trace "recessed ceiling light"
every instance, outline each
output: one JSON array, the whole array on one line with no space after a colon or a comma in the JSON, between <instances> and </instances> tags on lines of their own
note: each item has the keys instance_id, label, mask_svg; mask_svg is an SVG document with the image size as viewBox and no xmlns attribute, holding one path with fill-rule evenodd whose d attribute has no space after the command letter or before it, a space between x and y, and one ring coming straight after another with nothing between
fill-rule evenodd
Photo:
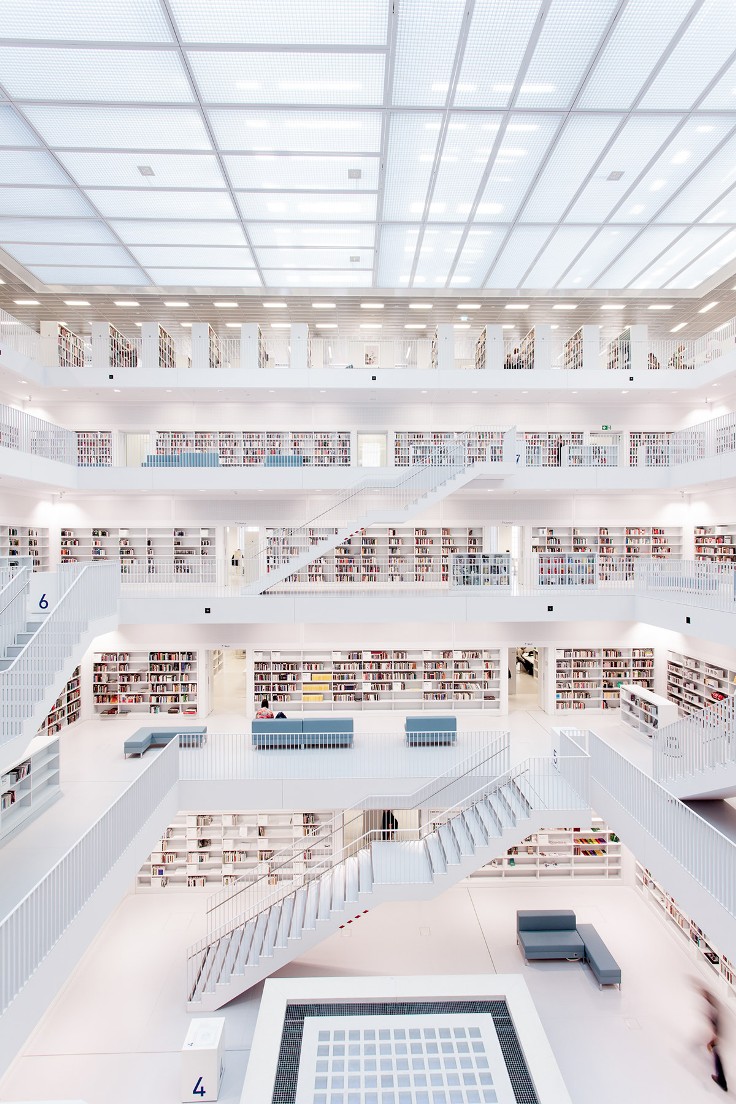
<instances>
[{"instance_id":1,"label":"recessed ceiling light","mask_svg":"<svg viewBox=\"0 0 736 1104\"><path fill-rule=\"evenodd\" d=\"M579 392L577 390L573 390L571 393L575 395L576 394Z\"/></svg>"},{"instance_id":2,"label":"recessed ceiling light","mask_svg":"<svg viewBox=\"0 0 736 1104\"><path fill-rule=\"evenodd\" d=\"M91 306L90 302L86 300L76 299L70 300L64 300L64 304L68 306Z\"/></svg>"},{"instance_id":3,"label":"recessed ceiling light","mask_svg":"<svg viewBox=\"0 0 736 1104\"><path fill-rule=\"evenodd\" d=\"M239 322L228 322L224 324L226 325L226 328L240 328L242 324Z\"/></svg>"},{"instance_id":4,"label":"recessed ceiling light","mask_svg":"<svg viewBox=\"0 0 736 1104\"><path fill-rule=\"evenodd\" d=\"M469 323L456 323L452 328L459 330L469 330L471 327Z\"/></svg>"},{"instance_id":5,"label":"recessed ceiling light","mask_svg":"<svg viewBox=\"0 0 736 1104\"><path fill-rule=\"evenodd\" d=\"M668 310L672 309L672 304L652 304L647 308L650 310Z\"/></svg>"},{"instance_id":6,"label":"recessed ceiling light","mask_svg":"<svg viewBox=\"0 0 736 1104\"><path fill-rule=\"evenodd\" d=\"M478 394L478 391L476 390L474 390L470 393L474 394Z\"/></svg>"},{"instance_id":7,"label":"recessed ceiling light","mask_svg":"<svg viewBox=\"0 0 736 1104\"><path fill-rule=\"evenodd\" d=\"M521 394L528 394L528 390L522 390Z\"/></svg>"},{"instance_id":8,"label":"recessed ceiling light","mask_svg":"<svg viewBox=\"0 0 736 1104\"><path fill-rule=\"evenodd\" d=\"M220 309L233 308L238 308L238 303L234 301L214 301L213 306Z\"/></svg>"},{"instance_id":9,"label":"recessed ceiling light","mask_svg":"<svg viewBox=\"0 0 736 1104\"><path fill-rule=\"evenodd\" d=\"M121 389L113 389L114 391L114 393L121 393Z\"/></svg>"},{"instance_id":10,"label":"recessed ceiling light","mask_svg":"<svg viewBox=\"0 0 736 1104\"><path fill-rule=\"evenodd\" d=\"M15 299L14 302L17 305L40 305L40 301L33 299Z\"/></svg>"},{"instance_id":11,"label":"recessed ceiling light","mask_svg":"<svg viewBox=\"0 0 736 1104\"><path fill-rule=\"evenodd\" d=\"M573 310L577 309L577 304L567 303L562 303L556 304L553 307L554 310Z\"/></svg>"},{"instance_id":12,"label":"recessed ceiling light","mask_svg":"<svg viewBox=\"0 0 736 1104\"><path fill-rule=\"evenodd\" d=\"M180 325L184 328L191 328L193 324L192 322L188 322L184 321L186 322L181 322ZM138 326L142 325L140 323L136 323L137 327Z\"/></svg>"},{"instance_id":13,"label":"recessed ceiling light","mask_svg":"<svg viewBox=\"0 0 736 1104\"><path fill-rule=\"evenodd\" d=\"M287 303L279 301L267 301L262 304L265 309L287 309Z\"/></svg>"},{"instance_id":14,"label":"recessed ceiling light","mask_svg":"<svg viewBox=\"0 0 736 1104\"><path fill-rule=\"evenodd\" d=\"M671 164L677 165L686 163L692 155L692 151L684 149L677 152L671 159Z\"/></svg>"},{"instance_id":15,"label":"recessed ceiling light","mask_svg":"<svg viewBox=\"0 0 736 1104\"><path fill-rule=\"evenodd\" d=\"M550 326L551 330L555 330L559 329L559 325L557 324L553 324Z\"/></svg>"},{"instance_id":16,"label":"recessed ceiling light","mask_svg":"<svg viewBox=\"0 0 736 1104\"><path fill-rule=\"evenodd\" d=\"M630 392L627 390L622 390L621 393L623 395L627 394Z\"/></svg>"},{"instance_id":17,"label":"recessed ceiling light","mask_svg":"<svg viewBox=\"0 0 736 1104\"><path fill-rule=\"evenodd\" d=\"M123 300L119 301L114 301L114 305L121 307L136 307L140 305L138 301L130 300Z\"/></svg>"},{"instance_id":18,"label":"recessed ceiling light","mask_svg":"<svg viewBox=\"0 0 736 1104\"><path fill-rule=\"evenodd\" d=\"M670 331L671 333L675 333L679 331L687 326L687 322L682 322L673 327Z\"/></svg>"},{"instance_id":19,"label":"recessed ceiling light","mask_svg":"<svg viewBox=\"0 0 736 1104\"><path fill-rule=\"evenodd\" d=\"M327 310L336 308L336 304L333 302L312 302L312 308L316 310Z\"/></svg>"},{"instance_id":20,"label":"recessed ceiling light","mask_svg":"<svg viewBox=\"0 0 736 1104\"><path fill-rule=\"evenodd\" d=\"M716 306L718 305L719 301L714 301L709 303L698 311L698 313L703 314L708 312Z\"/></svg>"},{"instance_id":21,"label":"recessed ceiling light","mask_svg":"<svg viewBox=\"0 0 736 1104\"><path fill-rule=\"evenodd\" d=\"M172 393L172 389L165 389L165 393Z\"/></svg>"},{"instance_id":22,"label":"recessed ceiling light","mask_svg":"<svg viewBox=\"0 0 736 1104\"><path fill-rule=\"evenodd\" d=\"M478 310L481 308L481 304L477 303L461 303L456 305L456 309L461 310Z\"/></svg>"},{"instance_id":23,"label":"recessed ceiling light","mask_svg":"<svg viewBox=\"0 0 736 1104\"><path fill-rule=\"evenodd\" d=\"M506 310L525 310L529 309L529 304L524 304L521 303L517 304L507 304L505 307Z\"/></svg>"},{"instance_id":24,"label":"recessed ceiling light","mask_svg":"<svg viewBox=\"0 0 736 1104\"><path fill-rule=\"evenodd\" d=\"M625 304L611 303L605 303L601 305L601 310L616 310L625 309Z\"/></svg>"},{"instance_id":25,"label":"recessed ceiling light","mask_svg":"<svg viewBox=\"0 0 736 1104\"><path fill-rule=\"evenodd\" d=\"M381 323L367 323L365 324L360 324L360 329L371 330L375 330L383 328Z\"/></svg>"},{"instance_id":26,"label":"recessed ceiling light","mask_svg":"<svg viewBox=\"0 0 736 1104\"><path fill-rule=\"evenodd\" d=\"M172 300L170 301L164 301L164 306L171 308L187 308L190 304L186 301Z\"/></svg>"},{"instance_id":27,"label":"recessed ceiling light","mask_svg":"<svg viewBox=\"0 0 736 1104\"><path fill-rule=\"evenodd\" d=\"M421 392L422 394L426 394L428 393L427 390L422 390Z\"/></svg>"},{"instance_id":28,"label":"recessed ceiling light","mask_svg":"<svg viewBox=\"0 0 736 1104\"><path fill-rule=\"evenodd\" d=\"M360 305L361 309L372 310L384 309L384 303L380 302L362 302Z\"/></svg>"},{"instance_id":29,"label":"recessed ceiling light","mask_svg":"<svg viewBox=\"0 0 736 1104\"><path fill-rule=\"evenodd\" d=\"M426 329L426 324L414 323L416 324L405 324L404 328L410 330L421 330Z\"/></svg>"},{"instance_id":30,"label":"recessed ceiling light","mask_svg":"<svg viewBox=\"0 0 736 1104\"><path fill-rule=\"evenodd\" d=\"M502 324L502 329L507 330L516 329L516 325L514 324Z\"/></svg>"},{"instance_id":31,"label":"recessed ceiling light","mask_svg":"<svg viewBox=\"0 0 736 1104\"><path fill-rule=\"evenodd\" d=\"M418 310L431 310L433 306L431 303L421 302L417 302L413 303L408 303L409 309Z\"/></svg>"},{"instance_id":32,"label":"recessed ceiling light","mask_svg":"<svg viewBox=\"0 0 736 1104\"><path fill-rule=\"evenodd\" d=\"M285 329L291 327L291 323L287 322L279 322L275 323L270 323L271 328L276 328Z\"/></svg>"},{"instance_id":33,"label":"recessed ceiling light","mask_svg":"<svg viewBox=\"0 0 736 1104\"><path fill-rule=\"evenodd\" d=\"M315 323L315 329L325 329L334 330L338 328L338 325L335 323L321 323L317 322L319 323Z\"/></svg>"},{"instance_id":34,"label":"recessed ceiling light","mask_svg":"<svg viewBox=\"0 0 736 1104\"><path fill-rule=\"evenodd\" d=\"M655 179L650 185L649 190L652 192L656 192L660 190L667 183L666 179Z\"/></svg>"}]
</instances>

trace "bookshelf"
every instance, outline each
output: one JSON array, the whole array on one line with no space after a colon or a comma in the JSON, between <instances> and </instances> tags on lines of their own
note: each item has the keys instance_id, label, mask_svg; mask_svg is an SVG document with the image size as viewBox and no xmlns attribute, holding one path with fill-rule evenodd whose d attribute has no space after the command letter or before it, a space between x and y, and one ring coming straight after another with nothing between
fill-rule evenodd
<instances>
[{"instance_id":1,"label":"bookshelf","mask_svg":"<svg viewBox=\"0 0 736 1104\"><path fill-rule=\"evenodd\" d=\"M559 432L555 431L526 431L523 435L525 446L526 467L560 467L562 463L562 451L565 446L584 444L584 432L580 431Z\"/></svg>"},{"instance_id":2,"label":"bookshelf","mask_svg":"<svg viewBox=\"0 0 736 1104\"><path fill-rule=\"evenodd\" d=\"M505 856L499 857L472 874L471 879L491 878L513 880L524 878L547 879L556 878L591 879L598 878L609 879L622 877L622 857L620 839L598 817L592 817L590 826L567 828L543 829L529 836L517 846L510 848Z\"/></svg>"},{"instance_id":3,"label":"bookshelf","mask_svg":"<svg viewBox=\"0 0 736 1104\"><path fill-rule=\"evenodd\" d=\"M486 327L483 327L475 345L474 364L475 370L485 370L487 366L487 334Z\"/></svg>"},{"instance_id":4,"label":"bookshelf","mask_svg":"<svg viewBox=\"0 0 736 1104\"><path fill-rule=\"evenodd\" d=\"M579 370L583 368L583 330L581 328L565 341L563 347L563 359L562 368L568 370Z\"/></svg>"},{"instance_id":5,"label":"bookshelf","mask_svg":"<svg viewBox=\"0 0 736 1104\"><path fill-rule=\"evenodd\" d=\"M681 528L654 526L591 526L536 528L532 530L531 551L539 553L570 554L598 554L599 579L603 582L622 577L622 562L618 557L625 557L623 564L623 574L625 578L633 577L633 565L636 558L673 559L683 559L683 537Z\"/></svg>"},{"instance_id":6,"label":"bookshelf","mask_svg":"<svg viewBox=\"0 0 736 1104\"><path fill-rule=\"evenodd\" d=\"M723 563L728 564L736 562L736 525L732 524L722 525L696 525L694 529L695 560Z\"/></svg>"},{"instance_id":7,"label":"bookshelf","mask_svg":"<svg viewBox=\"0 0 736 1104\"><path fill-rule=\"evenodd\" d=\"M509 587L511 583L511 567L509 553L474 553L464 554L460 553L451 555L451 583L453 587L479 587L500 586Z\"/></svg>"},{"instance_id":8,"label":"bookshelf","mask_svg":"<svg viewBox=\"0 0 736 1104\"><path fill-rule=\"evenodd\" d=\"M629 328L627 328L609 343L606 348L606 368L610 370L620 370L631 371L631 334Z\"/></svg>"},{"instance_id":9,"label":"bookshelf","mask_svg":"<svg viewBox=\"0 0 736 1104\"><path fill-rule=\"evenodd\" d=\"M164 713L192 715L197 714L198 692L198 653L191 651L95 652L93 666L93 696L95 712L101 714L132 712L153 714Z\"/></svg>"},{"instance_id":10,"label":"bookshelf","mask_svg":"<svg viewBox=\"0 0 736 1104\"><path fill-rule=\"evenodd\" d=\"M155 441L155 454L161 456L169 456L184 452L218 452L220 466L260 466L265 464L268 456L301 456L303 466L351 466L351 431L326 430L322 431L234 430L206 431L157 430Z\"/></svg>"},{"instance_id":11,"label":"bookshelf","mask_svg":"<svg viewBox=\"0 0 736 1104\"><path fill-rule=\"evenodd\" d=\"M81 700L80 668L76 667L48 715L41 726L37 735L47 734L45 735L52 736L63 728L76 722L80 718Z\"/></svg>"},{"instance_id":12,"label":"bookshelf","mask_svg":"<svg viewBox=\"0 0 736 1104\"><path fill-rule=\"evenodd\" d=\"M109 364L111 368L123 367L132 368L137 367L138 361L137 349L133 343L114 327L110 324L109 329Z\"/></svg>"},{"instance_id":13,"label":"bookshelf","mask_svg":"<svg viewBox=\"0 0 736 1104\"><path fill-rule=\"evenodd\" d=\"M79 467L91 467L112 466L112 433L108 431L77 431L77 462Z\"/></svg>"},{"instance_id":14,"label":"bookshelf","mask_svg":"<svg viewBox=\"0 0 736 1104\"><path fill-rule=\"evenodd\" d=\"M574 710L605 710L620 708L620 686L626 684L638 688L652 689L654 673L654 653L652 648L573 648L557 649L555 657L555 708L558 712Z\"/></svg>"},{"instance_id":15,"label":"bookshelf","mask_svg":"<svg viewBox=\"0 0 736 1104\"><path fill-rule=\"evenodd\" d=\"M671 435L670 431L629 431L629 467L668 467L670 462L670 450L669 443Z\"/></svg>"},{"instance_id":16,"label":"bookshelf","mask_svg":"<svg viewBox=\"0 0 736 1104\"><path fill-rule=\"evenodd\" d=\"M264 696L280 708L334 710L472 708L501 712L501 663L499 649L390 649L386 649L258 651L254 653L254 704L258 705Z\"/></svg>"},{"instance_id":17,"label":"bookshelf","mask_svg":"<svg viewBox=\"0 0 736 1104\"><path fill-rule=\"evenodd\" d=\"M450 446L463 436L468 441L468 460L470 464L486 462L498 463L504 460L504 430L474 430L466 433L462 431L396 431L394 443L394 467L408 467L419 461L433 449L439 446Z\"/></svg>"},{"instance_id":18,"label":"bookshelf","mask_svg":"<svg viewBox=\"0 0 736 1104\"><path fill-rule=\"evenodd\" d=\"M158 325L158 362L159 368L166 369L176 369L176 346L173 338L164 328Z\"/></svg>"},{"instance_id":19,"label":"bookshelf","mask_svg":"<svg viewBox=\"0 0 736 1104\"><path fill-rule=\"evenodd\" d=\"M596 586L598 581L596 562L596 555L589 553L562 553L540 552L538 558L538 581L541 586Z\"/></svg>"},{"instance_id":20,"label":"bookshelf","mask_svg":"<svg viewBox=\"0 0 736 1104\"><path fill-rule=\"evenodd\" d=\"M620 688L620 706L621 720L636 731L650 739L662 728L677 721L679 715L677 706L665 698L643 687L624 684Z\"/></svg>"},{"instance_id":21,"label":"bookshelf","mask_svg":"<svg viewBox=\"0 0 736 1104\"><path fill-rule=\"evenodd\" d=\"M715 663L669 650L667 662L667 696L670 701L675 703L681 715L690 715L714 703L736 694L736 672Z\"/></svg>"},{"instance_id":22,"label":"bookshelf","mask_svg":"<svg viewBox=\"0 0 736 1104\"><path fill-rule=\"evenodd\" d=\"M7 557L10 561L24 557L32 557L34 571L49 571L49 530L45 529L14 525L0 525L0 556Z\"/></svg>"},{"instance_id":23,"label":"bookshelf","mask_svg":"<svg viewBox=\"0 0 736 1104\"><path fill-rule=\"evenodd\" d=\"M718 949L695 922L685 914L674 899L643 865L637 862L635 866L635 883L647 900L669 923L670 928L679 934L681 941L688 945L694 958L706 967L713 977L719 979L732 994L736 988L734 965Z\"/></svg>"},{"instance_id":24,"label":"bookshelf","mask_svg":"<svg viewBox=\"0 0 736 1104\"><path fill-rule=\"evenodd\" d=\"M450 582L452 558L457 554L475 555L483 551L483 531L480 527L377 527L360 531L286 580L282 586L303 585L311 589L320 585L355 586L381 585L386 586L409 582L445 586ZM295 552L289 543L289 536L281 531L267 530L267 562L270 568L276 566ZM318 541L324 530L313 530L313 540Z\"/></svg>"},{"instance_id":25,"label":"bookshelf","mask_svg":"<svg viewBox=\"0 0 736 1104\"><path fill-rule=\"evenodd\" d=\"M193 576L196 581L214 582L216 578L216 543L213 529L194 527L166 529L94 527L88 528L61 529L59 553L61 562L88 562L100 560L119 560L122 574L130 573L134 568L149 574L180 574Z\"/></svg>"},{"instance_id":26,"label":"bookshelf","mask_svg":"<svg viewBox=\"0 0 736 1104\"><path fill-rule=\"evenodd\" d=\"M40 333L43 363L50 366L69 367L85 367L85 347L84 340L63 324L51 321L40 321Z\"/></svg>"},{"instance_id":27,"label":"bookshelf","mask_svg":"<svg viewBox=\"0 0 736 1104\"><path fill-rule=\"evenodd\" d=\"M308 871L322 865L332 853L330 837L319 839L334 819L334 812L323 812L278 810L262 812L185 812L176 817L138 873L136 884L137 890L160 889L210 889L230 885L242 877L253 879L268 875L270 884L278 884L279 879L301 884ZM282 850L299 844L304 839L304 850L289 863L278 863L278 872L272 870L271 859Z\"/></svg>"},{"instance_id":28,"label":"bookshelf","mask_svg":"<svg viewBox=\"0 0 736 1104\"><path fill-rule=\"evenodd\" d=\"M4 838L60 795L60 743L56 738L39 750L21 760L0 776L0 839Z\"/></svg>"}]
</instances>

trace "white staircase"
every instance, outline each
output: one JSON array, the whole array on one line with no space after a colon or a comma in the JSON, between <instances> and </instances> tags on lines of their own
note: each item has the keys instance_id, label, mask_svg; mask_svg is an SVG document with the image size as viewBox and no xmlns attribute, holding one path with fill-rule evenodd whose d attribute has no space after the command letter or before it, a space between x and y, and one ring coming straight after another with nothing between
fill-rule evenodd
<instances>
[{"instance_id":1,"label":"white staircase","mask_svg":"<svg viewBox=\"0 0 736 1104\"><path fill-rule=\"evenodd\" d=\"M653 777L679 799L719 799L736 795L736 698L729 698L722 702L714 704L661 729L654 734Z\"/></svg>"},{"instance_id":2,"label":"white staircase","mask_svg":"<svg viewBox=\"0 0 736 1104\"><path fill-rule=\"evenodd\" d=\"M286 860L283 854L270 864L269 873L248 885L237 884L209 909L210 936L190 950L188 969L188 1008L211 1012L229 1002L343 926L384 901L433 897L544 826L580 823L589 806L550 759L528 761L477 788L483 772L474 769L465 775L445 776L424 788L419 805L410 806L419 826L390 833L374 828L364 831L366 810L381 808L371 798L355 809L356 816L330 828L334 849L322 868L297 876L293 874L294 851ZM448 796L464 795L438 814L438 799ZM359 819L360 834L350 844L341 844ZM328 842L327 834L301 844L311 848ZM216 929L223 914L233 917ZM287 872L281 882L279 871Z\"/></svg>"},{"instance_id":3,"label":"white staircase","mask_svg":"<svg viewBox=\"0 0 736 1104\"><path fill-rule=\"evenodd\" d=\"M303 525L276 530L267 545L259 550L254 563L247 565L246 573L253 581L245 587L244 593L258 594L272 589L362 529L381 524L402 524L421 511L447 496L477 476L487 474L487 464L469 461L469 434L462 434L453 443L435 445L422 452L421 460L391 480L366 479L360 482Z\"/></svg>"}]
</instances>

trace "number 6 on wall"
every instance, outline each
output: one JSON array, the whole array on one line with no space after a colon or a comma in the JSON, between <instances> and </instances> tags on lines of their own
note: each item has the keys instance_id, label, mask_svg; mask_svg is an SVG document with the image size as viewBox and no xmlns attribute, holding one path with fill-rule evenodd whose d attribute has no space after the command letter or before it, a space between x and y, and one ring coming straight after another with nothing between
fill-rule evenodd
<instances>
[{"instance_id":1,"label":"number 6 on wall","mask_svg":"<svg viewBox=\"0 0 736 1104\"><path fill-rule=\"evenodd\" d=\"M44 610L48 609L49 603L44 592L41 596L38 605L40 610Z\"/></svg>"},{"instance_id":2,"label":"number 6 on wall","mask_svg":"<svg viewBox=\"0 0 736 1104\"><path fill-rule=\"evenodd\" d=\"M202 1082L203 1080L201 1076L198 1078L192 1091L192 1095L198 1095L202 1097L206 1096L206 1090Z\"/></svg>"}]
</instances>

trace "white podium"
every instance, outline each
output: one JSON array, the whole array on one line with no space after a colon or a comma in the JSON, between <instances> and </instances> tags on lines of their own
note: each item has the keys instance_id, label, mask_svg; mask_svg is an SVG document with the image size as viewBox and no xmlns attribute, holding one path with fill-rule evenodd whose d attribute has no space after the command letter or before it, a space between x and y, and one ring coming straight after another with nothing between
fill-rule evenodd
<instances>
[{"instance_id":1,"label":"white podium","mask_svg":"<svg viewBox=\"0 0 736 1104\"><path fill-rule=\"evenodd\" d=\"M182 1050L181 1085L181 1101L185 1104L195 1104L200 1101L217 1101L224 1067L223 1048L224 1018L192 1019Z\"/></svg>"}]
</instances>

